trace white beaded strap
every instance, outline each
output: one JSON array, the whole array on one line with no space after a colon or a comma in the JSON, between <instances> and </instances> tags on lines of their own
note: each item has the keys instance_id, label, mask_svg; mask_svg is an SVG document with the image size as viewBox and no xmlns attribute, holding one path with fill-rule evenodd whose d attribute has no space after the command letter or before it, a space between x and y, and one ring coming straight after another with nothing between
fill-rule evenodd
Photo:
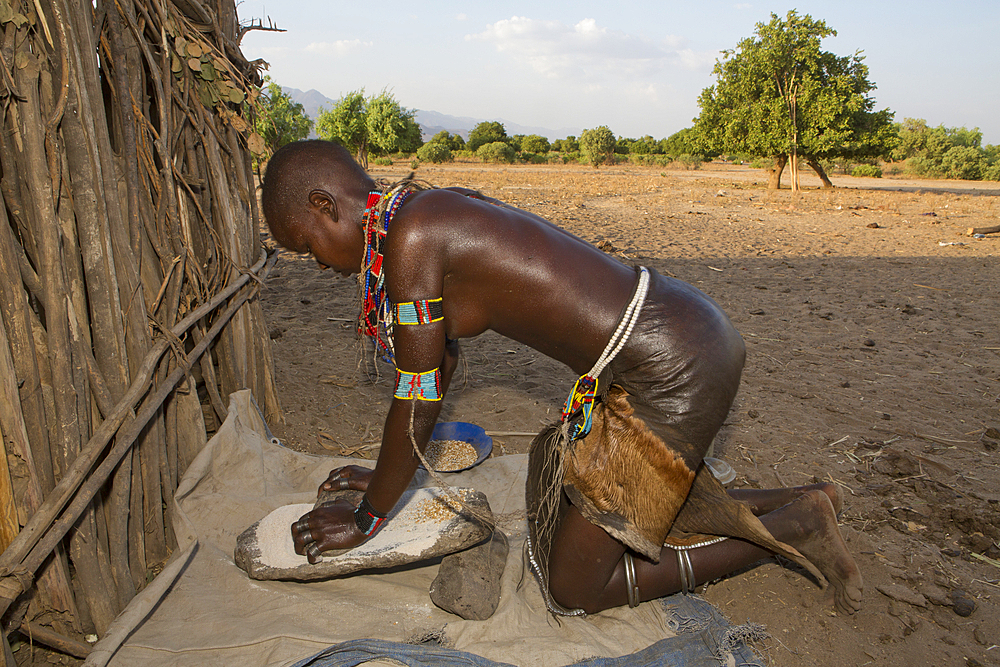
<instances>
[{"instance_id":1,"label":"white beaded strap","mask_svg":"<svg viewBox=\"0 0 1000 667\"><path fill-rule=\"evenodd\" d=\"M640 274L636 291L615 331L602 354L591 371L587 375L592 378L597 378L607 365L615 358L627 341L637 321L648 290L650 277L647 267L640 267Z\"/></svg>"},{"instance_id":2,"label":"white beaded strap","mask_svg":"<svg viewBox=\"0 0 1000 667\"><path fill-rule=\"evenodd\" d=\"M676 551L685 551L697 548L708 546L719 543L728 539L727 537L719 536L694 544L677 546L679 545L673 545L665 542L663 546Z\"/></svg>"}]
</instances>

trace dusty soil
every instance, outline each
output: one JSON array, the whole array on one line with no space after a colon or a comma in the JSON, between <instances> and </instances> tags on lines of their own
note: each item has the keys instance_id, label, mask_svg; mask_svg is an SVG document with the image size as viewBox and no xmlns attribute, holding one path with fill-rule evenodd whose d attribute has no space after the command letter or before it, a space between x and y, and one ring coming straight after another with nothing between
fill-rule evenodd
<instances>
[{"instance_id":1,"label":"dusty soil","mask_svg":"<svg viewBox=\"0 0 1000 667\"><path fill-rule=\"evenodd\" d=\"M835 178L836 190L822 190L806 175L804 192L766 191L764 173L715 164L698 171L664 171L654 168L454 165L420 167L418 175L438 185L467 185L541 215L631 263L643 263L698 286L723 306L747 342L748 358L740 394L715 444L715 455L730 461L738 473L737 486L768 487L832 480L844 486L846 501L840 524L866 580L864 610L850 617L835 613L825 592L800 572L769 561L710 585L703 593L735 623L764 623L772 638L760 647L773 665L1000 665L1000 567L975 557L1000 558L1000 347L999 234L978 240L965 235L967 227L997 225L999 184ZM319 271L311 260L285 253L262 294L272 339L285 421L272 427L289 447L315 453L375 457L390 393L391 368L363 356L354 333L357 282ZM510 340L488 334L463 342L465 362L440 419L475 422L492 432L532 433L555 416L574 377L567 369ZM530 438L519 435L495 436L495 455L526 451ZM374 169L379 176L402 176L405 165Z\"/></svg>"}]
</instances>

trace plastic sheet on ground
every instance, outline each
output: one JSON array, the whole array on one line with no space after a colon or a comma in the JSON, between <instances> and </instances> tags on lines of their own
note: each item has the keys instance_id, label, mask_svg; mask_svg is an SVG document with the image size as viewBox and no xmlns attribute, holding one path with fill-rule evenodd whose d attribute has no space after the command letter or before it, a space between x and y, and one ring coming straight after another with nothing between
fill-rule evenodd
<instances>
[{"instance_id":1,"label":"plastic sheet on ground","mask_svg":"<svg viewBox=\"0 0 1000 667\"><path fill-rule=\"evenodd\" d=\"M313 502L317 488L332 468L352 462L370 466L373 462L307 455L287 449L272 439L248 390L231 395L228 419L184 474L175 498L175 528L180 548L166 568L122 613L85 663L89 667L217 665L328 667L359 664L454 665L567 665L582 662L589 666L673 664L685 665L756 664L747 648L738 642L729 653L718 646L729 625L711 605L695 598L678 596L581 618L551 619L531 574L523 568L525 454L491 458L470 471L447 476L450 483L485 491L495 514L506 515L510 549L499 608L488 621L465 621L432 605L427 591L438 570L437 563L308 583L251 580L232 562L237 535L280 505ZM414 483L431 482L420 473Z\"/></svg>"}]
</instances>

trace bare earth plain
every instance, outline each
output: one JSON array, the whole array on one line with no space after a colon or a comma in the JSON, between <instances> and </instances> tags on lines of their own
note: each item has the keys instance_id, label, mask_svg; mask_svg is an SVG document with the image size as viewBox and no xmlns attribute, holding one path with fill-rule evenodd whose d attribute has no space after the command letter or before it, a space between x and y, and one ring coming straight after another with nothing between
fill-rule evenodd
<instances>
[{"instance_id":1,"label":"bare earth plain","mask_svg":"<svg viewBox=\"0 0 1000 667\"><path fill-rule=\"evenodd\" d=\"M771 665L1000 665L1000 566L976 557L1000 558L1000 261L1000 233L975 240L965 229L998 224L1000 184L833 177L836 189L820 190L818 181L803 173L803 192L767 191L764 172L728 165L708 165L695 172L638 167L528 166L502 167L459 163L418 168L418 176L440 186L465 185L543 216L630 264L639 262L698 286L726 310L747 343L748 357L740 392L715 445L715 454L736 468L736 486L777 487L831 480L841 485L846 501L839 523L865 579L864 609L850 617L833 612L830 595L804 574L772 559L707 586L701 593L734 623L763 623L771 638L756 646ZM308 258L284 252L262 295L275 358L284 421L271 426L287 447L318 454L376 457L390 393L391 367L366 363L353 328L358 309L357 282L322 271ZM490 333L462 343L464 356L440 420L474 422L493 432L533 433L555 418L574 378L567 369L524 346ZM495 435L494 456L527 451L529 436ZM406 174L406 165L373 168L373 175L393 180Z\"/></svg>"}]
</instances>

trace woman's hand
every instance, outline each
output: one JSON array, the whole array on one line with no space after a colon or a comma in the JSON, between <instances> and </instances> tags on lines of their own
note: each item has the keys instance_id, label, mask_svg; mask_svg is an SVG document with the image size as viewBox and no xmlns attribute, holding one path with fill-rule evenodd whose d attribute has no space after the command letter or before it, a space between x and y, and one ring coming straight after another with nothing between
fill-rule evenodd
<instances>
[{"instance_id":1,"label":"woman's hand","mask_svg":"<svg viewBox=\"0 0 1000 667\"><path fill-rule=\"evenodd\" d=\"M318 494L322 494L325 491L345 490L349 489L361 491L366 491L370 480L374 471L370 469L355 465L350 465L331 470L327 479L322 483L318 489Z\"/></svg>"},{"instance_id":2,"label":"woman's hand","mask_svg":"<svg viewBox=\"0 0 1000 667\"><path fill-rule=\"evenodd\" d=\"M307 556L309 563L314 564L320 562L322 552L334 549L348 549L363 543L367 538L357 527L354 516L355 506L344 500L338 500L324 505L306 514L290 527L296 554Z\"/></svg>"}]
</instances>

